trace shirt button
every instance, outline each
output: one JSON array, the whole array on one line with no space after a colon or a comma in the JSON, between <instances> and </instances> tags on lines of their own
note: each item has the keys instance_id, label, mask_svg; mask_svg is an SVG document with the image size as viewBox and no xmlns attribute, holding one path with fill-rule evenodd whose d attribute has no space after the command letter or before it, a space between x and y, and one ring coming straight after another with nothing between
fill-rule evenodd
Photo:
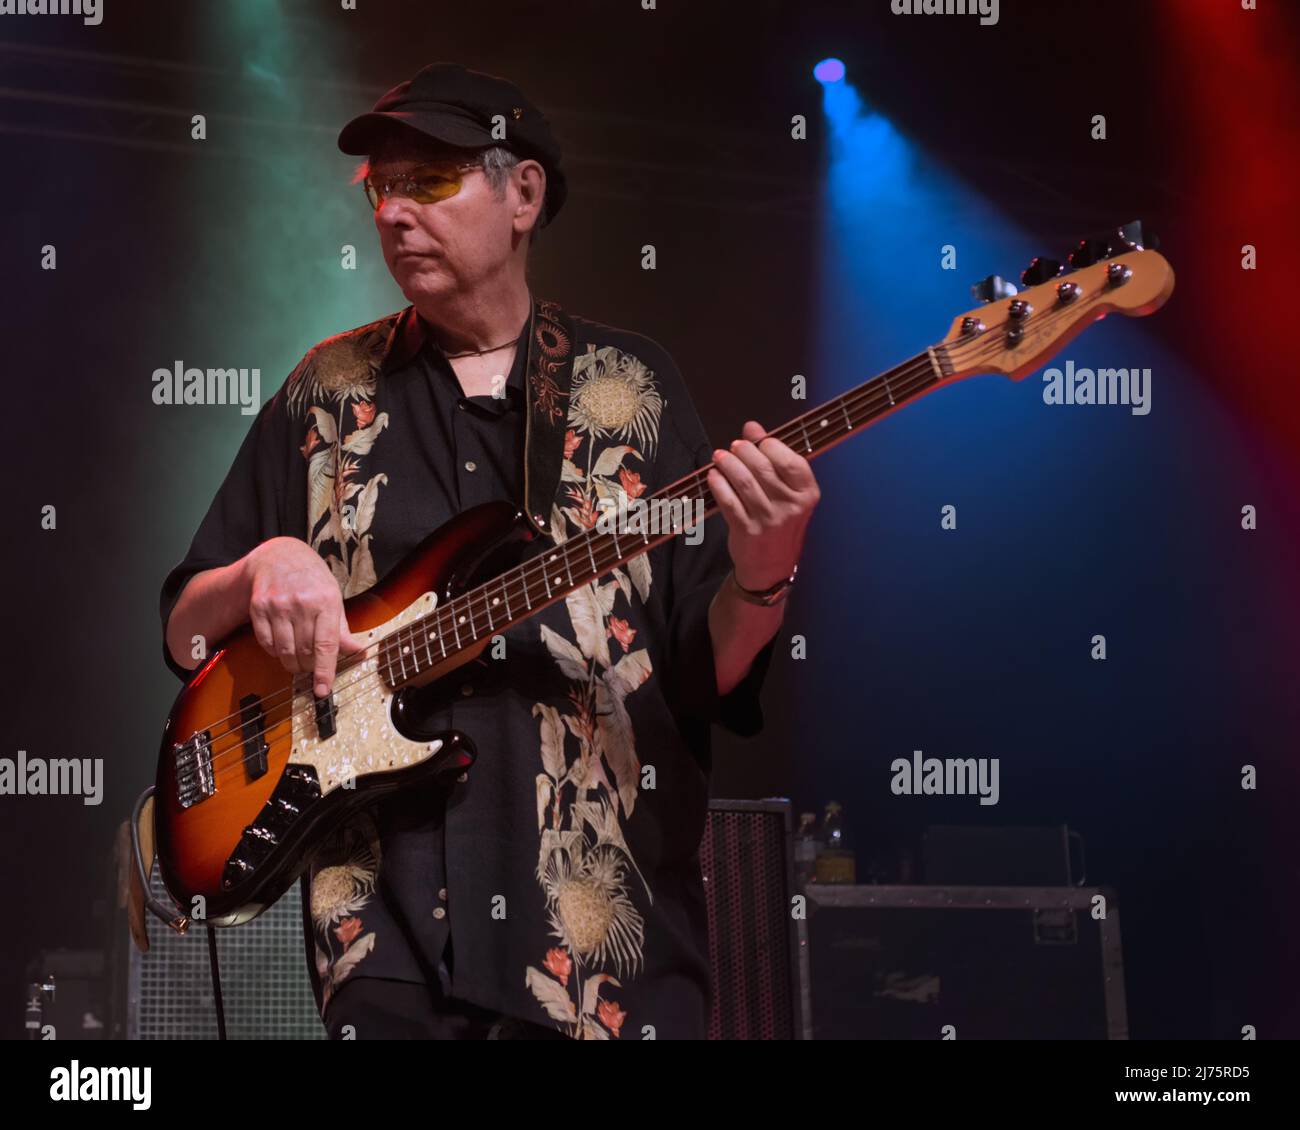
<instances>
[{"instance_id":1,"label":"shirt button","mask_svg":"<svg viewBox=\"0 0 1300 1130\"><path fill-rule=\"evenodd\" d=\"M466 783L468 780L468 772L463 772L458 775L457 780L458 783Z\"/></svg>"},{"instance_id":2,"label":"shirt button","mask_svg":"<svg viewBox=\"0 0 1300 1130\"><path fill-rule=\"evenodd\" d=\"M438 894L438 898L443 901L447 901L447 889L444 887L439 890Z\"/></svg>"},{"instance_id":3,"label":"shirt button","mask_svg":"<svg viewBox=\"0 0 1300 1130\"><path fill-rule=\"evenodd\" d=\"M446 915L445 909L441 907L438 907L433 910L433 917L439 920L443 919Z\"/></svg>"},{"instance_id":4,"label":"shirt button","mask_svg":"<svg viewBox=\"0 0 1300 1130\"><path fill-rule=\"evenodd\" d=\"M474 472L476 469L476 463L473 461L467 461L464 465L465 469L469 472Z\"/></svg>"},{"instance_id":5,"label":"shirt button","mask_svg":"<svg viewBox=\"0 0 1300 1130\"><path fill-rule=\"evenodd\" d=\"M467 405L464 399L458 400L458 407L462 410L466 410Z\"/></svg>"},{"instance_id":6,"label":"shirt button","mask_svg":"<svg viewBox=\"0 0 1300 1130\"><path fill-rule=\"evenodd\" d=\"M473 695L474 689L472 685L468 684L464 684L461 688L461 692L462 696L467 697Z\"/></svg>"}]
</instances>

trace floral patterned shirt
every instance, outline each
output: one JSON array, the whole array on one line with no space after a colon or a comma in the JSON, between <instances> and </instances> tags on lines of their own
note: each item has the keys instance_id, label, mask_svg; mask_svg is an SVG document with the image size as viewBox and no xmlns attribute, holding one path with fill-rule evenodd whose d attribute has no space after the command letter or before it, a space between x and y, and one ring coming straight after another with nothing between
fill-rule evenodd
<instances>
[{"instance_id":1,"label":"floral patterned shirt","mask_svg":"<svg viewBox=\"0 0 1300 1130\"><path fill-rule=\"evenodd\" d=\"M503 633L504 640L433 687L421 707L428 722L469 735L479 759L463 779L406 790L376 803L318 847L303 881L309 967L319 1006L349 977L439 981L449 995L582 1038L703 1038L709 1002L706 918L698 851L706 816L712 723L749 737L764 725L758 696L776 641L762 649L740 686L718 696L707 611L730 565L724 520L715 514L693 538L667 541ZM198 572L230 563L270 536L301 536L328 562L346 598L369 588L432 531L462 510L482 502L524 498L525 415L540 393L525 376L525 327L503 398L465 397L448 362L409 309L315 346L258 415L183 561L165 579L162 596L163 626L185 583ZM649 338L573 317L571 382L562 403L542 406L565 414L558 491L540 552L595 524L601 499L638 499L711 462L712 447L672 358Z\"/></svg>"}]
</instances>

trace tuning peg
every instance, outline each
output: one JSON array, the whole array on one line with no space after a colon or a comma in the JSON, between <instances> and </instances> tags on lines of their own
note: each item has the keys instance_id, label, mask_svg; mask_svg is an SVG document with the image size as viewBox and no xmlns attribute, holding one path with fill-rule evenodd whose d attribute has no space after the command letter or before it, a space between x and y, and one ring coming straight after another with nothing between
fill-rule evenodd
<instances>
[{"instance_id":1,"label":"tuning peg","mask_svg":"<svg viewBox=\"0 0 1300 1130\"><path fill-rule=\"evenodd\" d=\"M1068 260L1071 267L1077 270L1090 266L1099 261L1109 258L1113 252L1109 239L1086 239L1081 241L1070 255Z\"/></svg>"},{"instance_id":2,"label":"tuning peg","mask_svg":"<svg viewBox=\"0 0 1300 1130\"><path fill-rule=\"evenodd\" d=\"M971 291L973 296L980 301L986 303L1014 296L1018 293L1018 288L1013 284L996 275L991 275L972 286Z\"/></svg>"},{"instance_id":3,"label":"tuning peg","mask_svg":"<svg viewBox=\"0 0 1300 1130\"><path fill-rule=\"evenodd\" d=\"M1137 220L1121 226L1117 234L1123 250L1159 249L1160 244L1159 238L1152 232L1146 230L1143 221Z\"/></svg>"},{"instance_id":4,"label":"tuning peg","mask_svg":"<svg viewBox=\"0 0 1300 1130\"><path fill-rule=\"evenodd\" d=\"M1063 273L1065 269L1064 265L1058 261L1041 257L1036 257L1031 262L1028 268L1022 273L1021 279L1023 286L1030 287L1047 282Z\"/></svg>"}]
</instances>

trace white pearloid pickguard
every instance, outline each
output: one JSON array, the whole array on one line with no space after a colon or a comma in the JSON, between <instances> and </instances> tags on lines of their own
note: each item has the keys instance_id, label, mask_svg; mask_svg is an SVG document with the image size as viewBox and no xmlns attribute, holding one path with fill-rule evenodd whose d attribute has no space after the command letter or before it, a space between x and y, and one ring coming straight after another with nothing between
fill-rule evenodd
<instances>
[{"instance_id":1,"label":"white pearloid pickguard","mask_svg":"<svg viewBox=\"0 0 1300 1130\"><path fill-rule=\"evenodd\" d=\"M319 738L309 675L295 680L295 691L301 682L307 689L294 694L291 764L309 765L315 770L322 796L370 774L398 771L432 758L442 748L443 742L411 742L394 728L389 710L395 693L378 673L379 660L377 647L362 662L341 671L334 685L335 733L327 739ZM393 619L361 635L369 645L434 610L437 596L428 592Z\"/></svg>"}]
</instances>

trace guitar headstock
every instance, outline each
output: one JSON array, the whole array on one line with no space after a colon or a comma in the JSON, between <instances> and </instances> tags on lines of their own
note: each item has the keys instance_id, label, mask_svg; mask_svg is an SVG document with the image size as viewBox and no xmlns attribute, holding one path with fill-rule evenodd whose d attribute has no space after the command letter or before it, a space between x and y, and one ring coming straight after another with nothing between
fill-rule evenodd
<instances>
[{"instance_id":1,"label":"guitar headstock","mask_svg":"<svg viewBox=\"0 0 1300 1130\"><path fill-rule=\"evenodd\" d=\"M957 317L935 352L947 378L956 379L979 374L1000 373L1017 380L1038 369L1083 329L1113 311L1131 317L1147 315L1162 306L1174 288L1174 274L1167 260L1153 249L1143 247L1128 234L1140 229L1130 224L1109 240L1083 240L1069 259L1072 270L1053 260L1035 259L1021 277L1028 288L1020 292L994 275L974 288L985 304Z\"/></svg>"}]
</instances>

